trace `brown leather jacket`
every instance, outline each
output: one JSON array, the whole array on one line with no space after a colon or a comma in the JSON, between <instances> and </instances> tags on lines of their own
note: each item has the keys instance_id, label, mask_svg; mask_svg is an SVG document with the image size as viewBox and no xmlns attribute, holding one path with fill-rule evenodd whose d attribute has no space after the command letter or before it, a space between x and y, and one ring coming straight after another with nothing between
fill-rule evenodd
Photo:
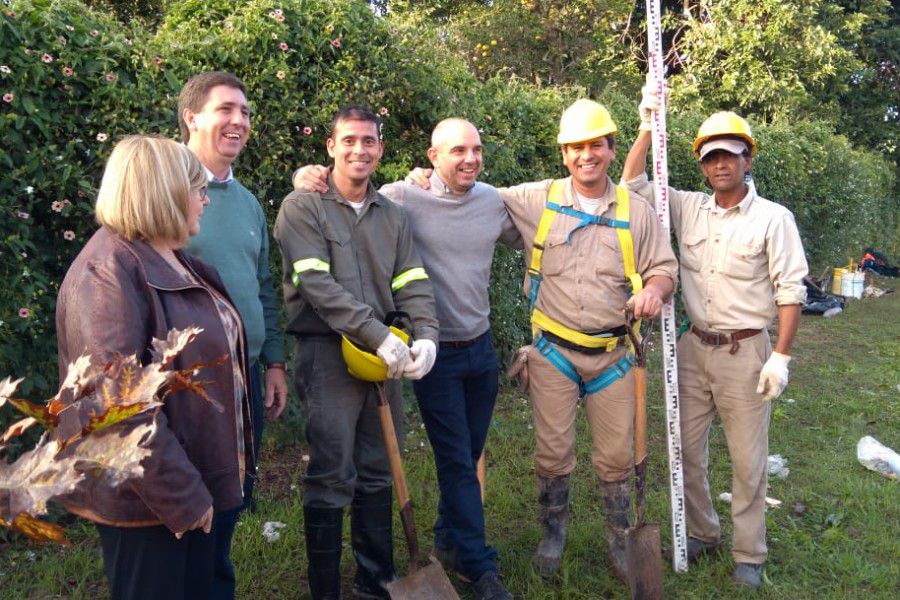
<instances>
[{"instance_id":1,"label":"brown leather jacket","mask_svg":"<svg viewBox=\"0 0 900 600\"><path fill-rule=\"evenodd\" d=\"M165 338L170 329L197 326L204 330L177 358L172 368L183 369L198 361L211 361L232 353L211 293L202 286L186 284L150 245L140 240L129 242L105 227L96 232L72 264L59 291L56 317L60 375L62 380L69 363L86 352L101 360L110 352L136 356L147 364L152 337ZM215 512L234 509L243 502L238 460L238 440L232 360L201 371L198 377L207 383L207 392L226 409L222 413L188 391L170 395L157 416L157 433L150 443L152 455L143 461L144 475L112 489L89 475L77 491L59 500L72 512L102 524L129 527L163 524L174 532L185 530L201 517L212 503ZM204 282L229 298L215 269L196 258L177 251L179 258ZM247 477L255 474L250 406L244 388L243 412ZM240 363L248 382L246 349L242 330Z\"/></svg>"}]
</instances>

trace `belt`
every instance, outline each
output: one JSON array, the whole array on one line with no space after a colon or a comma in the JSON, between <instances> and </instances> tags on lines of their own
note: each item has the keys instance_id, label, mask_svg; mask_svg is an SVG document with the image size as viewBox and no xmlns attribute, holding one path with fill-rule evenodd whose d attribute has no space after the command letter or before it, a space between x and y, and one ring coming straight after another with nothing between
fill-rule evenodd
<instances>
[{"instance_id":1,"label":"belt","mask_svg":"<svg viewBox=\"0 0 900 600\"><path fill-rule=\"evenodd\" d=\"M736 331L731 334L723 334L702 330L691 324L690 331L700 339L701 343L713 346L718 346L731 345L729 352L732 355L736 353L740 345L739 341L757 335L763 331L762 329L745 329Z\"/></svg>"},{"instance_id":2,"label":"belt","mask_svg":"<svg viewBox=\"0 0 900 600\"><path fill-rule=\"evenodd\" d=\"M608 353L607 346L596 348L588 348L572 342L545 330L541 330L540 335L552 343L564 348L572 350L588 355L594 355ZM619 342L616 347L625 343L627 330L624 326L620 326L611 330L597 333L586 333L589 335L598 337L619 338Z\"/></svg>"},{"instance_id":3,"label":"belt","mask_svg":"<svg viewBox=\"0 0 900 600\"><path fill-rule=\"evenodd\" d=\"M479 341L485 335L484 333L471 340L451 341L439 341L439 348L451 348L458 349L470 347Z\"/></svg>"}]
</instances>

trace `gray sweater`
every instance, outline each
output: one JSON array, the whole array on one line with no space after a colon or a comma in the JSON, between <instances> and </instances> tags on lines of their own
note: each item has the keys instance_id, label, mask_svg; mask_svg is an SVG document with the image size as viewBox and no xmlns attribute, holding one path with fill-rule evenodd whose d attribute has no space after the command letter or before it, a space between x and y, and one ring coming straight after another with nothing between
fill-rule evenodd
<instances>
[{"instance_id":1,"label":"gray sweater","mask_svg":"<svg viewBox=\"0 0 900 600\"><path fill-rule=\"evenodd\" d=\"M488 288L495 243L499 242L514 248L522 248L522 240L512 223L495 188L479 181L463 195L453 194L435 173L431 178L431 188L427 190L401 182L384 185L380 191L386 197L403 206L411 224L414 241L433 285L440 331L440 341L461 341L474 339L489 329L489 305Z\"/></svg>"}]
</instances>

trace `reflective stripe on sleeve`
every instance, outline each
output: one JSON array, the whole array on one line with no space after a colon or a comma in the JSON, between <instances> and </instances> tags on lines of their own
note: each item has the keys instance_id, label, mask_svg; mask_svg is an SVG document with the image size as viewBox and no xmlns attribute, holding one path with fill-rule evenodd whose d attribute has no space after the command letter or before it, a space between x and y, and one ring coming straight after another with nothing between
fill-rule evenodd
<instances>
[{"instance_id":1,"label":"reflective stripe on sleeve","mask_svg":"<svg viewBox=\"0 0 900 600\"><path fill-rule=\"evenodd\" d=\"M295 286L299 285L300 275L304 272L312 270L328 272L330 269L330 264L319 259L315 258L297 260L293 264L294 273L291 279Z\"/></svg>"},{"instance_id":2,"label":"reflective stripe on sleeve","mask_svg":"<svg viewBox=\"0 0 900 600\"><path fill-rule=\"evenodd\" d=\"M428 276L424 268L420 267L413 267L401 273L392 279L391 284L392 292L396 292L412 281L416 280L427 279Z\"/></svg>"}]
</instances>

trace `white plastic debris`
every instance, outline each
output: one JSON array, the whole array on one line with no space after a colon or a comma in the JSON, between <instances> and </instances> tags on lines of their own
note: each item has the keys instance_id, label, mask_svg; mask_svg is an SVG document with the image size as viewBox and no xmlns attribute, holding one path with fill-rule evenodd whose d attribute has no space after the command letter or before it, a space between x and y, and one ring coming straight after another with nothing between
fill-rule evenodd
<instances>
[{"instance_id":1,"label":"white plastic debris","mask_svg":"<svg viewBox=\"0 0 900 600\"><path fill-rule=\"evenodd\" d=\"M840 315L842 312L842 308L838 307L834 307L825 311L822 316L826 318L831 318Z\"/></svg>"},{"instance_id":2,"label":"white plastic debris","mask_svg":"<svg viewBox=\"0 0 900 600\"><path fill-rule=\"evenodd\" d=\"M280 534L279 530L287 526L282 522L265 522L262 529L262 534L269 543L274 543L280 538Z\"/></svg>"},{"instance_id":3,"label":"white plastic debris","mask_svg":"<svg viewBox=\"0 0 900 600\"><path fill-rule=\"evenodd\" d=\"M777 508L782 505L782 501L766 496L765 501L767 507L772 508ZM722 492L718 497L718 499L724 502L728 503L732 503L732 494L729 492Z\"/></svg>"},{"instance_id":4,"label":"white plastic debris","mask_svg":"<svg viewBox=\"0 0 900 600\"><path fill-rule=\"evenodd\" d=\"M777 454L775 455L768 456L767 463L768 474L779 479L784 479L789 475L790 470L787 466L788 460Z\"/></svg>"},{"instance_id":5,"label":"white plastic debris","mask_svg":"<svg viewBox=\"0 0 900 600\"><path fill-rule=\"evenodd\" d=\"M788 404L792 404L796 402L797 401L793 398L787 398L783 401Z\"/></svg>"},{"instance_id":6,"label":"white plastic debris","mask_svg":"<svg viewBox=\"0 0 900 600\"><path fill-rule=\"evenodd\" d=\"M891 479L898 479L900 476L900 455L892 449L885 446L871 436L865 436L858 441L857 448L857 458L860 463L867 468Z\"/></svg>"}]
</instances>

